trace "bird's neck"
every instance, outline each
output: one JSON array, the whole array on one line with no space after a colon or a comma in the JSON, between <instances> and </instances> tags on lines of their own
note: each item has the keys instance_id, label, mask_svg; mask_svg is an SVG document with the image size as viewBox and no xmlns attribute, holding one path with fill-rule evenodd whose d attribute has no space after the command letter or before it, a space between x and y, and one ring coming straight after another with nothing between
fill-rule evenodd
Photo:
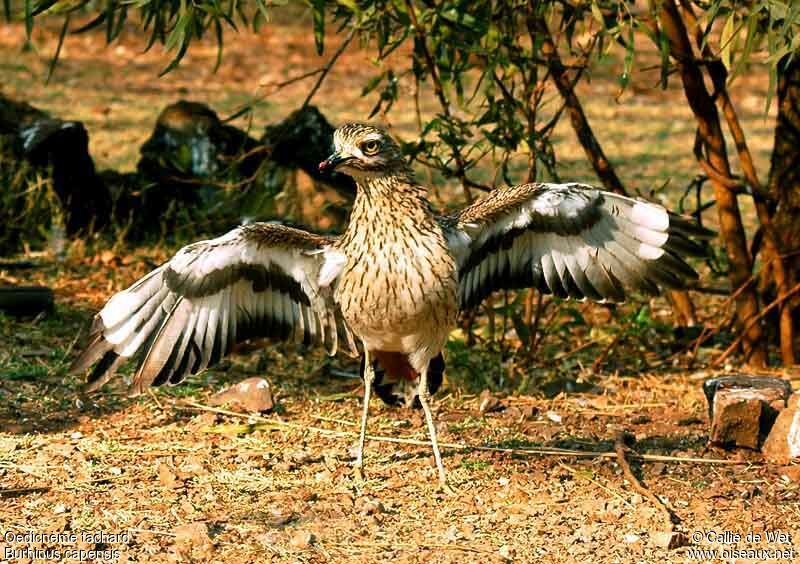
<instances>
[{"instance_id":1,"label":"bird's neck","mask_svg":"<svg viewBox=\"0 0 800 564\"><path fill-rule=\"evenodd\" d=\"M351 216L350 226L365 222L371 223L377 221L399 221L405 219L417 221L433 218L434 215L429 202L427 189L416 182L413 175L410 171L399 171L395 173L379 176L357 178L357 192Z\"/></svg>"}]
</instances>

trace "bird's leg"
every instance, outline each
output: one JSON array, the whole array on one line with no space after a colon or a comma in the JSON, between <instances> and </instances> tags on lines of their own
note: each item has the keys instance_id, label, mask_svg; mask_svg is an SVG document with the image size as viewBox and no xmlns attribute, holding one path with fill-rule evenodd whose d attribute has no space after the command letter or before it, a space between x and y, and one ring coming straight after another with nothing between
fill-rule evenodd
<instances>
[{"instance_id":1,"label":"bird's leg","mask_svg":"<svg viewBox=\"0 0 800 564\"><path fill-rule=\"evenodd\" d=\"M428 373L427 365L420 374L418 393L419 399L425 414L432 445L433 452L439 475L440 484L447 489L445 472L441 457L437 439L437 435L432 413L429 405L430 395L427 379Z\"/></svg>"},{"instance_id":2,"label":"bird's leg","mask_svg":"<svg viewBox=\"0 0 800 564\"><path fill-rule=\"evenodd\" d=\"M369 352L366 346L364 348L365 361L364 376L364 389L363 408L358 446L357 450L356 459L354 464L356 475L359 479L363 478L362 472L363 464L363 453L365 442L367 419L372 386L375 378L375 372Z\"/></svg>"}]
</instances>

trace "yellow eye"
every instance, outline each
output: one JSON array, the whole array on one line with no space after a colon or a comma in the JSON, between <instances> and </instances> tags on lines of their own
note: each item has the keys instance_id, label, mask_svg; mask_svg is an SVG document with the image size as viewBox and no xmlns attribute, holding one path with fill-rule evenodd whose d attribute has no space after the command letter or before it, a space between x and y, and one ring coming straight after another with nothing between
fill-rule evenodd
<instances>
[{"instance_id":1,"label":"yellow eye","mask_svg":"<svg viewBox=\"0 0 800 564\"><path fill-rule=\"evenodd\" d=\"M360 146L364 154L371 156L377 154L380 148L380 142L377 140L370 140L365 142Z\"/></svg>"}]
</instances>

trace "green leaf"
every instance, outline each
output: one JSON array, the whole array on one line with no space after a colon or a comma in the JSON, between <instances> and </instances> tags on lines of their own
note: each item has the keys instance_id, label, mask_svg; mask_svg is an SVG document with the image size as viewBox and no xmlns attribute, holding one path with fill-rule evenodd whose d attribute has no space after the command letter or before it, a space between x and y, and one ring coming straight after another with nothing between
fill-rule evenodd
<instances>
[{"instance_id":1,"label":"green leaf","mask_svg":"<svg viewBox=\"0 0 800 564\"><path fill-rule=\"evenodd\" d=\"M230 116L222 120L220 120L224 123L228 123L248 113L252 112L254 103L249 103L244 106L235 112Z\"/></svg>"},{"instance_id":2,"label":"green leaf","mask_svg":"<svg viewBox=\"0 0 800 564\"><path fill-rule=\"evenodd\" d=\"M739 54L737 62L733 71L729 77L729 82L739 75L749 61L759 34L758 29L758 16L755 14L750 14L747 23L747 29L744 48L740 54Z\"/></svg>"},{"instance_id":3,"label":"green leaf","mask_svg":"<svg viewBox=\"0 0 800 564\"><path fill-rule=\"evenodd\" d=\"M441 18L452 23L459 24L469 27L474 27L476 23L476 18L466 12L454 7L443 11L438 14L442 17Z\"/></svg>"},{"instance_id":4,"label":"green leaf","mask_svg":"<svg viewBox=\"0 0 800 564\"><path fill-rule=\"evenodd\" d=\"M161 77L167 74L176 68L186 53L190 42L190 40L187 36L182 44L176 56L165 69L160 72L158 76Z\"/></svg>"},{"instance_id":5,"label":"green leaf","mask_svg":"<svg viewBox=\"0 0 800 564\"><path fill-rule=\"evenodd\" d=\"M127 14L128 10L127 6L123 5L120 9L116 24L108 39L109 43L116 39L123 30L123 26L127 18Z\"/></svg>"},{"instance_id":6,"label":"green leaf","mask_svg":"<svg viewBox=\"0 0 800 564\"><path fill-rule=\"evenodd\" d=\"M31 40L33 25L33 9L32 0L25 0L25 20L26 38L29 42Z\"/></svg>"},{"instance_id":7,"label":"green leaf","mask_svg":"<svg viewBox=\"0 0 800 564\"><path fill-rule=\"evenodd\" d=\"M223 30L220 22L217 18L216 20L214 20L216 36L217 46L217 56L213 72L216 73L221 65L223 53Z\"/></svg>"},{"instance_id":8,"label":"green leaf","mask_svg":"<svg viewBox=\"0 0 800 564\"><path fill-rule=\"evenodd\" d=\"M721 51L720 53L723 64L728 72L730 72L732 67L732 50L734 35L736 13L732 12L729 16L723 28L720 41L721 47Z\"/></svg>"},{"instance_id":9,"label":"green leaf","mask_svg":"<svg viewBox=\"0 0 800 564\"><path fill-rule=\"evenodd\" d=\"M315 43L318 56L323 54L324 48L325 20L325 0L312 0L313 16L313 24Z\"/></svg>"},{"instance_id":10,"label":"green leaf","mask_svg":"<svg viewBox=\"0 0 800 564\"><path fill-rule=\"evenodd\" d=\"M630 80L631 73L634 60L635 51L634 36L634 30L632 25L629 29L629 31L626 48L626 53L624 63L623 72L619 79L621 91L624 91Z\"/></svg>"},{"instance_id":11,"label":"green leaf","mask_svg":"<svg viewBox=\"0 0 800 564\"><path fill-rule=\"evenodd\" d=\"M265 21L270 21L270 16L265 3L264 0L256 0L256 5L258 9Z\"/></svg>"},{"instance_id":12,"label":"green leaf","mask_svg":"<svg viewBox=\"0 0 800 564\"><path fill-rule=\"evenodd\" d=\"M530 342L531 336L530 327L525 323L523 318L520 314L518 309L514 308L510 310L510 315L515 330L520 341L526 345Z\"/></svg>"},{"instance_id":13,"label":"green leaf","mask_svg":"<svg viewBox=\"0 0 800 564\"><path fill-rule=\"evenodd\" d=\"M668 84L669 71L670 63L670 51L669 40L663 30L659 28L659 48L661 56L660 79L662 89L666 91Z\"/></svg>"},{"instance_id":14,"label":"green leaf","mask_svg":"<svg viewBox=\"0 0 800 564\"><path fill-rule=\"evenodd\" d=\"M593 18L603 27L605 27L605 20L601 10L599 6L596 1L593 1L591 5L591 10Z\"/></svg>"},{"instance_id":15,"label":"green leaf","mask_svg":"<svg viewBox=\"0 0 800 564\"><path fill-rule=\"evenodd\" d=\"M47 77L45 83L48 84L52 76L62 48L66 33L67 33L70 21L70 15L68 12L64 19L64 23L61 30L56 50L49 66Z\"/></svg>"},{"instance_id":16,"label":"green leaf","mask_svg":"<svg viewBox=\"0 0 800 564\"><path fill-rule=\"evenodd\" d=\"M385 73L380 73L369 80L362 90L361 96L365 96L374 90L381 82L385 76Z\"/></svg>"},{"instance_id":17,"label":"green leaf","mask_svg":"<svg viewBox=\"0 0 800 564\"><path fill-rule=\"evenodd\" d=\"M111 11L102 11L98 16L91 20L86 24L76 29L71 32L72 35L82 34L83 33L91 30L105 22L109 15Z\"/></svg>"}]
</instances>

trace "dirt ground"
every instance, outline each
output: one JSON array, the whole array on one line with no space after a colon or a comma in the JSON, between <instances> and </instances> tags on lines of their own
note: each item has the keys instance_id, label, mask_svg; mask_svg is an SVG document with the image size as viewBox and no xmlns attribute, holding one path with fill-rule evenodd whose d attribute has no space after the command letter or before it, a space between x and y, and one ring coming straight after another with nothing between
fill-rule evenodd
<instances>
[{"instance_id":1,"label":"dirt ground","mask_svg":"<svg viewBox=\"0 0 800 564\"><path fill-rule=\"evenodd\" d=\"M583 303L547 309L546 334L534 357L517 352L512 337L469 349L458 332L449 346L447 383L434 402L452 493L439 492L433 467L421 413L372 403L364 482L356 479L350 466L362 395L355 362L291 345L255 343L185 385L129 399L121 379L89 398L80 394L80 379L65 373L94 312L111 296L164 260L175 249L104 249L76 242L64 263L54 263L46 253L29 255L40 267L28 271L0 269L0 284L47 284L56 290L55 314L27 320L0 317L0 562L60 561L75 556L100 562L620 562L764 561L763 556L738 558L729 551L760 547L783 552L772 561L791 561L800 552L800 466L764 466L758 453L708 448L708 419L701 381L714 374L704 366L727 346L723 339L693 357L674 343L666 300L637 301L615 309ZM52 83L43 80L58 35L55 24L36 28L33 50L22 52L23 26L0 25L0 90L63 117L84 120L90 133L92 154L101 168L132 169L160 108L182 97L208 103L227 116L272 84L323 64L313 53L306 15L300 14L261 36L245 35L229 40L220 72L211 74L216 53L210 44L190 52L184 65L163 79L155 78L169 59L157 49L140 55L144 41L130 30L119 45L105 48L101 34L69 37ZM633 89L617 105L612 68L607 76L597 76L580 92L601 141L628 185L644 190L653 185L685 186L698 170L690 151L694 128L687 109L669 92ZM378 70L357 46L346 53L314 100L333 121L365 118L374 102L359 97L362 82ZM206 407L213 392L253 375L266 377L274 388L278 410L261 418L215 413ZM756 69L737 86L735 96L761 173L766 175L773 121L762 113L767 76ZM659 506L627 482L614 453L614 439L623 430L633 435L631 465L639 480L668 506L689 544L670 550L659 544L669 525ZM306 94L307 83L280 90L257 105L252 124L259 129L297 106ZM559 125L559 159L564 177L594 181L566 123ZM714 326L729 313L717 298L697 297L701 320ZM411 136L415 124L410 104L389 115L394 132ZM644 73L633 80L642 87L655 81ZM31 538L32 534L62 535L57 538Z\"/></svg>"}]
</instances>

